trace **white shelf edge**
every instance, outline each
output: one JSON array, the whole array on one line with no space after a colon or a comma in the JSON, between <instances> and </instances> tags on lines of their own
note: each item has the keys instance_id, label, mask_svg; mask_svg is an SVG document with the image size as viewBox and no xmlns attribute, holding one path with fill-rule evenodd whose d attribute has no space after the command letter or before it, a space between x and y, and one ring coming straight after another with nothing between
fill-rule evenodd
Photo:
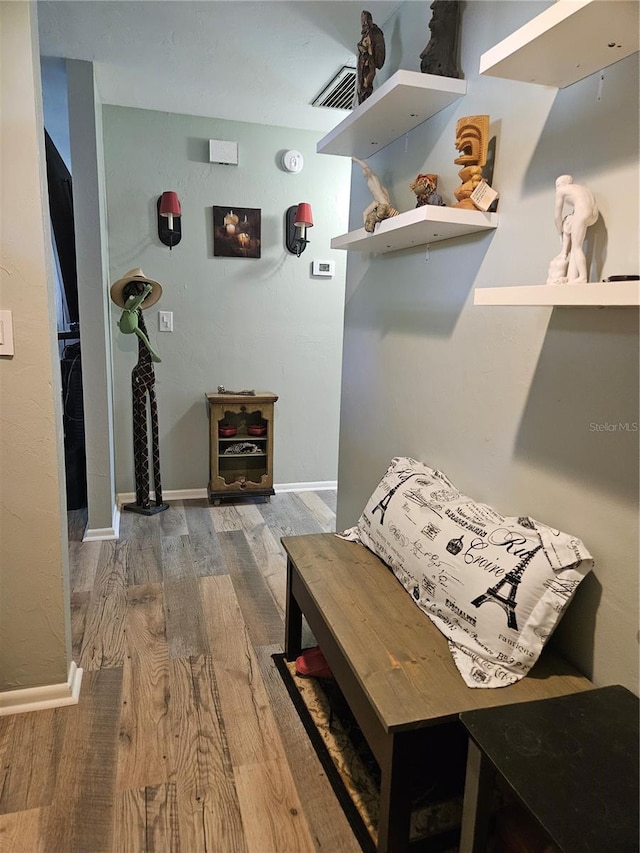
<instances>
[{"instance_id":1,"label":"white shelf edge","mask_svg":"<svg viewBox=\"0 0 640 853\"><path fill-rule=\"evenodd\" d=\"M498 214L447 207L425 205L403 213L378 223L373 233L367 232L364 228L331 238L331 248L382 254L416 246L425 245L496 228L498 224Z\"/></svg>"},{"instance_id":2,"label":"white shelf edge","mask_svg":"<svg viewBox=\"0 0 640 853\"><path fill-rule=\"evenodd\" d=\"M466 80L404 70L399 70L382 84L368 99L354 108L352 112L318 142L316 148L317 153L367 158L465 95L467 87Z\"/></svg>"},{"instance_id":3,"label":"white shelf edge","mask_svg":"<svg viewBox=\"0 0 640 853\"><path fill-rule=\"evenodd\" d=\"M476 288L474 292L474 305L489 306L580 306L603 307L610 306L627 307L640 306L640 281L629 282L605 282L541 285Z\"/></svg>"},{"instance_id":4,"label":"white shelf edge","mask_svg":"<svg viewBox=\"0 0 640 853\"><path fill-rule=\"evenodd\" d=\"M480 59L480 74L564 88L638 51L640 47L637 0L557 0L550 7L483 54Z\"/></svg>"}]
</instances>

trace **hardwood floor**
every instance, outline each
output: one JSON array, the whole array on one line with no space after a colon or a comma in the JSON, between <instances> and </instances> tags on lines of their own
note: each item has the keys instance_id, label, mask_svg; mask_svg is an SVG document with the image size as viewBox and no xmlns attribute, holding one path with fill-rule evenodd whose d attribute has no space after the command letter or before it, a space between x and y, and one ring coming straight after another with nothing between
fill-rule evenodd
<instances>
[{"instance_id":1,"label":"hardwood floor","mask_svg":"<svg viewBox=\"0 0 640 853\"><path fill-rule=\"evenodd\" d=\"M152 518L123 512L119 541L81 543L84 521L81 511L69 514L73 657L84 671L79 705L0 718L0 852L5 853L251 853L357 853L359 848L270 658L283 643L286 564L279 536L335 530L335 492L278 493L267 503L241 502L214 507L203 501L172 502L169 510Z\"/></svg>"}]
</instances>

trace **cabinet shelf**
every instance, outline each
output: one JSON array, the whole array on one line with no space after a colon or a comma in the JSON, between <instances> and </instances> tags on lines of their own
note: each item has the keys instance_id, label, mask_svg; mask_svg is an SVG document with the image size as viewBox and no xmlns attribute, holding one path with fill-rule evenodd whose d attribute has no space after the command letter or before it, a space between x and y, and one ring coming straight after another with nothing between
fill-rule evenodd
<instances>
[{"instance_id":1,"label":"cabinet shelf","mask_svg":"<svg viewBox=\"0 0 640 853\"><path fill-rule=\"evenodd\" d=\"M640 281L630 282L601 282L479 288L474 291L474 304L489 306L606 306L640 306Z\"/></svg>"},{"instance_id":2,"label":"cabinet shelf","mask_svg":"<svg viewBox=\"0 0 640 853\"><path fill-rule=\"evenodd\" d=\"M365 159L451 104L466 94L466 81L458 79L404 70L399 70L379 87L370 97L360 104L339 124L317 143L317 153L359 157Z\"/></svg>"},{"instance_id":3,"label":"cabinet shelf","mask_svg":"<svg viewBox=\"0 0 640 853\"><path fill-rule=\"evenodd\" d=\"M252 435L248 433L237 433L234 437L222 436L218 436L218 441L221 443L227 443L229 444L241 442L248 442L265 441L268 437L266 433L259 436Z\"/></svg>"},{"instance_id":4,"label":"cabinet shelf","mask_svg":"<svg viewBox=\"0 0 640 853\"><path fill-rule=\"evenodd\" d=\"M480 73L514 80L564 88L638 51L639 47L638 0L558 0L540 14L482 55L480 61Z\"/></svg>"},{"instance_id":5,"label":"cabinet shelf","mask_svg":"<svg viewBox=\"0 0 640 853\"><path fill-rule=\"evenodd\" d=\"M374 233L369 233L363 228L332 238L330 248L373 253L387 253L414 246L429 244L496 228L498 224L498 214L448 207L425 205L379 222Z\"/></svg>"},{"instance_id":6,"label":"cabinet shelf","mask_svg":"<svg viewBox=\"0 0 640 853\"><path fill-rule=\"evenodd\" d=\"M263 452L229 453L222 453L219 458L220 464L226 459L244 458L251 457L263 457L267 455L264 451Z\"/></svg>"}]
</instances>

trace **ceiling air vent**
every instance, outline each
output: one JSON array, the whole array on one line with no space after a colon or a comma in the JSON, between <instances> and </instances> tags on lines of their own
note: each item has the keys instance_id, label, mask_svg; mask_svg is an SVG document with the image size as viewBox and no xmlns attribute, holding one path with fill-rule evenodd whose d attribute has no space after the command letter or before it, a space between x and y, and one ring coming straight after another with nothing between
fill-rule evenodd
<instances>
[{"instance_id":1,"label":"ceiling air vent","mask_svg":"<svg viewBox=\"0 0 640 853\"><path fill-rule=\"evenodd\" d=\"M318 96L313 100L312 105L315 107L320 107L349 110L353 108L356 89L356 69L348 66L343 66L340 70L324 88Z\"/></svg>"}]
</instances>

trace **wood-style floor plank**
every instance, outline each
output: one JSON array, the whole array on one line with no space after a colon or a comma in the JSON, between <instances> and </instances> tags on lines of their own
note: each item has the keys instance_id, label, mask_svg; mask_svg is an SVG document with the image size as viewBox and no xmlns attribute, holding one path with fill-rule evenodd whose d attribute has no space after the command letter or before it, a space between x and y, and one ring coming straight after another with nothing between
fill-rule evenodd
<instances>
[{"instance_id":1,"label":"wood-style floor plank","mask_svg":"<svg viewBox=\"0 0 640 853\"><path fill-rule=\"evenodd\" d=\"M282 746L264 687L231 579L226 576L199 579L212 660L219 691L224 720L234 720L234 725L228 728L227 735L233 765L251 764L265 760L278 759L282 752Z\"/></svg>"},{"instance_id":2,"label":"wood-style floor plank","mask_svg":"<svg viewBox=\"0 0 640 853\"><path fill-rule=\"evenodd\" d=\"M9 774L11 770L11 765L9 757L13 747L15 726L19 720L21 715L7 715L5 716L0 716L0 791L4 797L4 792L8 785L7 780ZM0 798L0 814L2 813L1 802Z\"/></svg>"},{"instance_id":3,"label":"wood-style floor plank","mask_svg":"<svg viewBox=\"0 0 640 853\"><path fill-rule=\"evenodd\" d=\"M279 645L255 649L256 655L272 709L282 737L293 779L300 796L304 801L304 811L317 849L334 853L360 853L361 849L352 832L302 723L292 703L282 679L273 662L272 655L282 650ZM313 796L308 796L309 791L313 791Z\"/></svg>"},{"instance_id":4,"label":"wood-style floor plank","mask_svg":"<svg viewBox=\"0 0 640 853\"><path fill-rule=\"evenodd\" d=\"M0 717L0 814L34 809L51 804L55 788L55 771L60 759L62 734L61 715L54 710L46 710L38 713L25 713L12 717Z\"/></svg>"},{"instance_id":5,"label":"wood-style floor plank","mask_svg":"<svg viewBox=\"0 0 640 853\"><path fill-rule=\"evenodd\" d=\"M165 630L163 591L161 584L148 584L129 588L126 621L126 656L123 669L122 702L120 722L117 786L118 790L158 785L167 781L169 776L168 751L169 656Z\"/></svg>"},{"instance_id":6,"label":"wood-style floor plank","mask_svg":"<svg viewBox=\"0 0 640 853\"><path fill-rule=\"evenodd\" d=\"M244 532L238 531L219 533L220 541L229 575L232 579L235 593L242 611L243 619L253 645L264 645L278 641L282 636L282 616L276 605L270 590L255 562Z\"/></svg>"},{"instance_id":7,"label":"wood-style floor plank","mask_svg":"<svg viewBox=\"0 0 640 853\"><path fill-rule=\"evenodd\" d=\"M47 849L40 838L40 808L0 815L0 851L8 853L46 853Z\"/></svg>"},{"instance_id":8,"label":"wood-style floor plank","mask_svg":"<svg viewBox=\"0 0 640 853\"><path fill-rule=\"evenodd\" d=\"M155 853L178 853L182 849L178 821L178 810L175 784L171 782L156 786L150 786L145 789L145 817L146 821L145 850Z\"/></svg>"},{"instance_id":9,"label":"wood-style floor plank","mask_svg":"<svg viewBox=\"0 0 640 853\"><path fill-rule=\"evenodd\" d=\"M188 536L165 536L162 540L161 552L164 583L164 596L167 640L170 656L178 658L204 654L208 651L208 646L197 580Z\"/></svg>"},{"instance_id":10,"label":"wood-style floor plank","mask_svg":"<svg viewBox=\"0 0 640 853\"><path fill-rule=\"evenodd\" d=\"M93 588L101 550L102 541L92 541L86 542L70 540L69 545L69 555L70 587L73 592L89 591Z\"/></svg>"},{"instance_id":11,"label":"wood-style floor plank","mask_svg":"<svg viewBox=\"0 0 640 853\"><path fill-rule=\"evenodd\" d=\"M335 516L337 507L337 490L333 489L329 490L325 489L326 490L320 490L316 493L328 506Z\"/></svg>"},{"instance_id":12,"label":"wood-style floor plank","mask_svg":"<svg viewBox=\"0 0 640 853\"><path fill-rule=\"evenodd\" d=\"M223 718L234 721L234 726L227 726L227 735L248 850L258 853L280 850L304 851L314 850L300 800L292 778L285 752L251 644L230 577L204 578L200 581L215 674L218 685Z\"/></svg>"},{"instance_id":13,"label":"wood-style floor plank","mask_svg":"<svg viewBox=\"0 0 640 853\"><path fill-rule=\"evenodd\" d=\"M185 508L182 501L173 501L169 503L169 509L161 513L157 516L161 530L161 535L164 537L188 536L188 531Z\"/></svg>"},{"instance_id":14,"label":"wood-style floor plank","mask_svg":"<svg viewBox=\"0 0 640 853\"><path fill-rule=\"evenodd\" d=\"M335 532L335 513L319 495L319 493L312 491L299 492L296 496L300 502L304 504L324 532Z\"/></svg>"},{"instance_id":15,"label":"wood-style floor plank","mask_svg":"<svg viewBox=\"0 0 640 853\"><path fill-rule=\"evenodd\" d=\"M128 789L117 794L114 801L113 822L113 849L119 853L140 853L146 850L146 806L145 789Z\"/></svg>"},{"instance_id":16,"label":"wood-style floor plank","mask_svg":"<svg viewBox=\"0 0 640 853\"><path fill-rule=\"evenodd\" d=\"M127 585L135 586L147 583L162 583L161 544L161 538L162 530L160 524L159 515L146 516L124 510L121 515L120 526L120 544L126 547L126 579Z\"/></svg>"},{"instance_id":17,"label":"wood-style floor plank","mask_svg":"<svg viewBox=\"0 0 640 853\"><path fill-rule=\"evenodd\" d=\"M170 661L170 702L172 762L177 793L181 843L186 850L227 850L240 852L245 849L244 834L215 673L209 656Z\"/></svg>"},{"instance_id":18,"label":"wood-style floor plank","mask_svg":"<svg viewBox=\"0 0 640 853\"><path fill-rule=\"evenodd\" d=\"M111 853L116 766L122 673L122 669L108 668L84 673L81 691L81 700L78 705L57 709L54 713L63 718L64 728L61 755L56 771L56 784L52 805L41 812L41 840L46 851L88 851L92 853Z\"/></svg>"},{"instance_id":19,"label":"wood-style floor plank","mask_svg":"<svg viewBox=\"0 0 640 853\"><path fill-rule=\"evenodd\" d=\"M288 763L283 758L235 767L235 772L241 807L247 845L249 853L282 853L288 851L299 853L312 853L316 850L304 812L291 778Z\"/></svg>"},{"instance_id":20,"label":"wood-style floor plank","mask_svg":"<svg viewBox=\"0 0 640 853\"><path fill-rule=\"evenodd\" d=\"M123 556L123 545L111 541L101 542L100 555L96 572L96 576L86 617L86 626L80 656L80 666L86 670L94 670L111 667L122 667L124 658L124 619L126 612L126 591L125 568Z\"/></svg>"},{"instance_id":21,"label":"wood-style floor plank","mask_svg":"<svg viewBox=\"0 0 640 853\"><path fill-rule=\"evenodd\" d=\"M223 503L218 506L210 507L210 513L214 530L218 533L242 530L242 524L236 508L233 504Z\"/></svg>"},{"instance_id":22,"label":"wood-style floor plank","mask_svg":"<svg viewBox=\"0 0 640 853\"><path fill-rule=\"evenodd\" d=\"M310 514L296 493L279 493L276 500L261 505L260 510L273 534L278 540L283 536L301 535L324 532L319 524Z\"/></svg>"},{"instance_id":23,"label":"wood-style floor plank","mask_svg":"<svg viewBox=\"0 0 640 853\"><path fill-rule=\"evenodd\" d=\"M226 573L223 556L220 547L217 534L213 526L211 510L207 498L196 501L189 501L186 517L189 538L192 554L194 569L197 576L209 576Z\"/></svg>"},{"instance_id":24,"label":"wood-style floor plank","mask_svg":"<svg viewBox=\"0 0 640 853\"><path fill-rule=\"evenodd\" d=\"M86 628L86 622L91 596L90 590L82 590L71 593L70 600L71 625L72 645L72 656L74 661L79 662L81 655L82 646Z\"/></svg>"},{"instance_id":25,"label":"wood-style floor plank","mask_svg":"<svg viewBox=\"0 0 640 853\"><path fill-rule=\"evenodd\" d=\"M268 586L280 615L284 619L286 604L286 558L280 542L274 537L263 516L254 504L248 503L244 506L237 508L245 535L256 566Z\"/></svg>"}]
</instances>

